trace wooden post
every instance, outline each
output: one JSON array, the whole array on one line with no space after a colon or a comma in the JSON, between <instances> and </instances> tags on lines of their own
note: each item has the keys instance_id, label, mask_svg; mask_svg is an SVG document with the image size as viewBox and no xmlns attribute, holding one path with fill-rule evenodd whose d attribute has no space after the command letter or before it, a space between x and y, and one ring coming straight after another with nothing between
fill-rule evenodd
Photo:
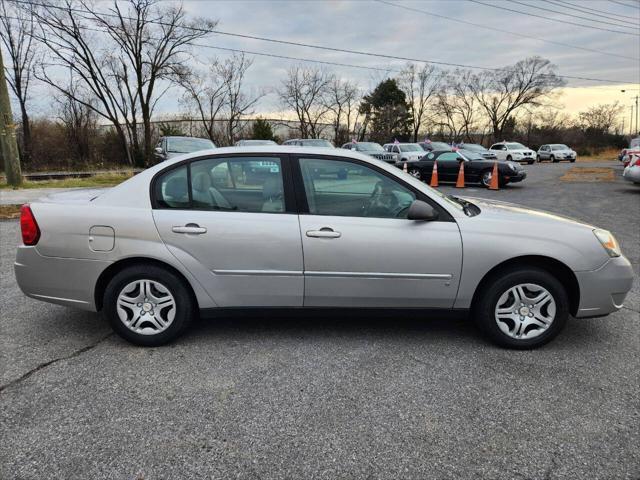
<instances>
[{"instance_id":1,"label":"wooden post","mask_svg":"<svg viewBox=\"0 0 640 480\"><path fill-rule=\"evenodd\" d=\"M22 178L20 162L15 130L9 97L2 56L2 52L0 50L0 147L6 175L7 183L12 186L20 186L22 182Z\"/></svg>"}]
</instances>

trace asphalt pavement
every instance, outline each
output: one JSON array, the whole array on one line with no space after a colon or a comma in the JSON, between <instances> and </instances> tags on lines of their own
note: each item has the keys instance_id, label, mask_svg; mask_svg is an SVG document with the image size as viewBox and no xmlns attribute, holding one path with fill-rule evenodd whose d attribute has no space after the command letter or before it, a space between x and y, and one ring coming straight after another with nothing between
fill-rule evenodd
<instances>
[{"instance_id":1,"label":"asphalt pavement","mask_svg":"<svg viewBox=\"0 0 640 480\"><path fill-rule=\"evenodd\" d=\"M303 478L398 479L558 479L562 478L639 479L640 473L640 288L637 280L623 310L602 319L570 320L565 331L549 345L535 351L508 351L488 344L468 321L396 316L377 318L267 317L235 318L199 321L177 343L161 348L136 348L115 336L101 316L42 303L22 296L15 282L12 266L18 234L17 221L1 221L0 232L0 479L88 478L143 479L203 478L292 479ZM637 274L640 255L639 188L621 180L619 163L598 165L615 169L616 181L603 183L563 182L560 177L568 168L594 166L562 164L529 165L527 181L493 192L478 188L441 187L445 192L510 201L574 217L614 231Z\"/></svg>"}]
</instances>

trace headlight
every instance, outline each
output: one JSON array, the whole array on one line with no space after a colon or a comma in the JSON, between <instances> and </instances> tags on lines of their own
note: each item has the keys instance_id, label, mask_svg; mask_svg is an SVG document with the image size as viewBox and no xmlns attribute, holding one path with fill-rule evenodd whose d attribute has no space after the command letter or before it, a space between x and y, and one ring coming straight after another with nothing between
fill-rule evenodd
<instances>
[{"instance_id":1,"label":"headlight","mask_svg":"<svg viewBox=\"0 0 640 480\"><path fill-rule=\"evenodd\" d=\"M618 243L614 236L608 231L601 229L596 229L592 231L603 247L607 252L610 257L617 257L621 256L621 251Z\"/></svg>"},{"instance_id":2,"label":"headlight","mask_svg":"<svg viewBox=\"0 0 640 480\"><path fill-rule=\"evenodd\" d=\"M517 156L523 156L523 153L519 152L514 152L514 154L512 155Z\"/></svg>"}]
</instances>

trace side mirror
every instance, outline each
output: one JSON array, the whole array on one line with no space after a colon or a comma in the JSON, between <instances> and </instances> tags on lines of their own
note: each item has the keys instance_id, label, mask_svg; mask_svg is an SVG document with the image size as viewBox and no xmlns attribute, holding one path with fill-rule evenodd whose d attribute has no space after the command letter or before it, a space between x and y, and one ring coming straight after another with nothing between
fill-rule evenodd
<instances>
[{"instance_id":1,"label":"side mirror","mask_svg":"<svg viewBox=\"0 0 640 480\"><path fill-rule=\"evenodd\" d=\"M156 147L154 150L156 154L161 154L159 155L163 154L163 149L160 147Z\"/></svg>"},{"instance_id":2,"label":"side mirror","mask_svg":"<svg viewBox=\"0 0 640 480\"><path fill-rule=\"evenodd\" d=\"M408 212L407 217L409 220L424 221L433 221L438 219L439 214L432 206L425 202L420 200L414 200L410 206Z\"/></svg>"}]
</instances>

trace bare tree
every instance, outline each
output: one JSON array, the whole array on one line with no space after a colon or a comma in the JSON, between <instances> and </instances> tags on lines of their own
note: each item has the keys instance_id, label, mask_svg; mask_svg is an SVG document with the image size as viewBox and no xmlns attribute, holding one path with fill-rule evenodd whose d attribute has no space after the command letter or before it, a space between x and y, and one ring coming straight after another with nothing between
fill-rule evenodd
<instances>
[{"instance_id":1,"label":"bare tree","mask_svg":"<svg viewBox=\"0 0 640 480\"><path fill-rule=\"evenodd\" d=\"M307 138L317 138L321 132L321 123L326 117L329 110L326 105L325 98L331 79L330 75L318 68L307 68L296 66L289 70L287 78L282 81L281 88L277 91L284 107L294 110L299 123L299 130L302 137Z\"/></svg>"},{"instance_id":2,"label":"bare tree","mask_svg":"<svg viewBox=\"0 0 640 480\"><path fill-rule=\"evenodd\" d=\"M190 46L215 26L215 22L197 20L189 23L182 7L159 7L159 0L128 0L126 12L116 0L108 10L99 10L85 0L64 0L56 5L41 3L35 12L41 29L37 38L47 47L55 64L69 70L71 77L83 86L76 92L89 93L97 98L96 103L86 103L86 95L73 98L112 123L126 151L130 162L134 159L141 165L151 160L152 139L151 116L156 103L166 91L186 59ZM39 71L39 78L63 95L73 95L65 84L50 75L46 64ZM143 125L142 148L138 144L138 115ZM133 144L133 155L128 145L129 139Z\"/></svg>"},{"instance_id":3,"label":"bare tree","mask_svg":"<svg viewBox=\"0 0 640 480\"><path fill-rule=\"evenodd\" d=\"M324 102L327 109L331 114L334 132L334 142L336 145L348 141L348 137L351 133L357 118L358 109L357 107L360 97L360 93L358 85L347 80L343 80L336 76L332 76L327 86Z\"/></svg>"},{"instance_id":4,"label":"bare tree","mask_svg":"<svg viewBox=\"0 0 640 480\"><path fill-rule=\"evenodd\" d=\"M470 86L477 101L489 118L492 127L494 140L501 139L506 123L524 106L535 107L542 106L556 88L563 86L566 82L555 73L556 68L549 60L536 56L519 61L515 65L495 70L483 72L472 77Z\"/></svg>"},{"instance_id":5,"label":"bare tree","mask_svg":"<svg viewBox=\"0 0 640 480\"><path fill-rule=\"evenodd\" d=\"M612 127L616 125L623 109L623 107L617 101L609 104L601 104L591 107L586 110L579 113L578 116L578 123L580 128L585 131L589 130L602 134L608 133Z\"/></svg>"},{"instance_id":6,"label":"bare tree","mask_svg":"<svg viewBox=\"0 0 640 480\"><path fill-rule=\"evenodd\" d=\"M29 89L33 74L34 59L37 50L33 35L35 27L34 17L31 9L27 7L20 7L15 4L9 5L8 0L0 0L0 37L9 55L9 65L6 69L6 77L11 89L17 98L21 112L22 132L22 156L23 162L28 162L31 156L32 148L31 127L27 107L29 96Z\"/></svg>"},{"instance_id":7,"label":"bare tree","mask_svg":"<svg viewBox=\"0 0 640 480\"><path fill-rule=\"evenodd\" d=\"M63 127L66 141L69 146L76 161L88 164L91 159L92 142L97 128L97 116L94 110L89 108L84 104L93 102L91 99L86 99L82 104L73 98L81 94L76 91L76 86L71 85L69 90L75 94L72 96L61 95L56 98L59 113L58 117Z\"/></svg>"},{"instance_id":8,"label":"bare tree","mask_svg":"<svg viewBox=\"0 0 640 480\"><path fill-rule=\"evenodd\" d=\"M430 112L429 112L432 101L439 93L445 74L444 72L432 65L426 64L420 68L410 62L401 72L398 77L398 82L399 86L404 92L412 114L412 131L413 141L417 143L419 133Z\"/></svg>"},{"instance_id":9,"label":"bare tree","mask_svg":"<svg viewBox=\"0 0 640 480\"><path fill-rule=\"evenodd\" d=\"M218 141L215 137L215 125L224 106L226 99L226 93L225 86L219 76L219 65L217 60L211 60L206 74L192 71L186 71L180 76L179 84L184 90L183 101L189 110L194 111L199 121L203 126L208 138L214 142Z\"/></svg>"},{"instance_id":10,"label":"bare tree","mask_svg":"<svg viewBox=\"0 0 640 480\"><path fill-rule=\"evenodd\" d=\"M227 141L233 146L241 118L246 115L253 113L252 109L256 104L264 95L264 93L247 94L243 87L246 72L251 66L253 61L248 59L242 54L235 54L226 61L218 65L218 73L224 87L225 100L224 105L225 112L227 119Z\"/></svg>"},{"instance_id":11,"label":"bare tree","mask_svg":"<svg viewBox=\"0 0 640 480\"><path fill-rule=\"evenodd\" d=\"M470 86L474 74L468 70L457 70L445 77L442 83L442 87L437 94L437 100L435 104L441 126L446 126L452 141L461 139L472 142L474 135L481 126L478 122L479 113L479 106L473 91Z\"/></svg>"}]
</instances>

